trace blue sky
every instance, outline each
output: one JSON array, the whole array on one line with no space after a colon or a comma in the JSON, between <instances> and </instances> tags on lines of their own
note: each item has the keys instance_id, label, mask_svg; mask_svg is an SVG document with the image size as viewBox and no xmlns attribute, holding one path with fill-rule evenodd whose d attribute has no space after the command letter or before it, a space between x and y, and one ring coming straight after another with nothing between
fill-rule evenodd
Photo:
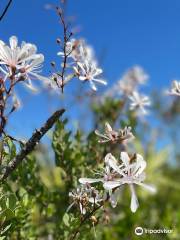
<instances>
[{"instance_id":1,"label":"blue sky","mask_svg":"<svg viewBox=\"0 0 180 240\"><path fill-rule=\"evenodd\" d=\"M81 30L79 36L84 37L95 49L104 69L104 75L110 85L120 77L126 69L136 64L141 65L151 77L147 88L152 89L157 89L169 86L171 80L180 78L180 0L150 0L152 1L136 0L69 0L68 5L68 14L75 16L74 26L80 26ZM50 61L58 59L56 55L58 48L55 42L56 38L60 36L61 32L61 27L58 23L58 18L54 12L45 10L44 5L50 2L55 4L60 1L33 0L29 1L18 0L13 2L6 16L0 24L0 39L7 41L11 35L16 35L19 39L34 43L38 46L38 50L45 55L44 75L48 74L50 69ZM22 89L18 92L22 99L25 107L20 111L14 114L9 124L9 128L10 132L19 135L29 136L33 128L39 127L45 120L49 114L49 108L51 108L51 102L45 93L35 96L28 93L28 91ZM5 0L0 2L0 10L2 10L7 1ZM62 104L62 100L57 98L56 107Z\"/></svg>"}]
</instances>

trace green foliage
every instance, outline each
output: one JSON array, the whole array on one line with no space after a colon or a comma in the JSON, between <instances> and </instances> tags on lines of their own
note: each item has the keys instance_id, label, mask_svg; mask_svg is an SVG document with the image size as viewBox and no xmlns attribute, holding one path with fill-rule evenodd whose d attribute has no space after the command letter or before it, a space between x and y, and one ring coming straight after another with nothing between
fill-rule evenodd
<instances>
[{"instance_id":1,"label":"green foliage","mask_svg":"<svg viewBox=\"0 0 180 240\"><path fill-rule=\"evenodd\" d=\"M95 170L103 166L103 158L105 154L112 151L119 155L120 150L118 145L114 145L106 144L102 145L97 143L97 137L92 131L88 135L79 130L74 133L70 132L67 127L67 120L62 121L58 121L53 132L52 143L53 154L49 154L50 158L47 162L49 149L42 150L41 146L24 160L14 173L9 177L7 181L1 184L0 208L0 239L18 239L22 240L33 239L45 239L68 240L80 226L81 215L75 204L68 212L67 210L70 204L69 192L78 186L78 179L81 177L92 176ZM134 233L134 229L138 226L150 229L154 229L165 228L174 230L172 234L163 234L157 235L163 239L178 239L178 229L180 229L179 192L180 171L177 165L169 162L170 148L157 149L158 140L141 141L146 134L151 137L150 131L151 127L140 126L145 130L136 132L137 120L131 113L128 113L128 120L122 117L121 113L123 104L122 101L109 99L101 105L93 105L93 111L95 115L94 126L103 129L104 122L107 121L119 127L123 127L127 125L133 126L133 132L136 138L131 147L130 145L131 152L139 152L144 156L148 164L147 171L147 181L152 183L157 186L158 190L157 194L152 196L138 188L137 189L140 207L136 213L132 214L129 208L130 202L130 193L128 188L123 189L119 196L118 206L113 210L108 204L105 211L102 209L96 213L97 223L93 224L89 219L81 226L77 238L84 240L89 240L96 239L100 240L139 239ZM2 171L4 166L15 157L17 153L16 146L8 137L1 145L3 160L1 167ZM153 234L140 236L143 239L154 239L158 236Z\"/></svg>"}]
</instances>

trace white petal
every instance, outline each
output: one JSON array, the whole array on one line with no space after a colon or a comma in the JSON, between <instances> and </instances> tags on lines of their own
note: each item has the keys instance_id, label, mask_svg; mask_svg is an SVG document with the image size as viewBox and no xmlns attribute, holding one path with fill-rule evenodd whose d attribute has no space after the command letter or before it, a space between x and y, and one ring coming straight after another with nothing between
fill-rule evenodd
<instances>
[{"instance_id":1,"label":"white petal","mask_svg":"<svg viewBox=\"0 0 180 240\"><path fill-rule=\"evenodd\" d=\"M18 42L18 40L16 36L11 36L13 37L10 37L9 41L11 49L13 50L16 49Z\"/></svg>"},{"instance_id":2,"label":"white petal","mask_svg":"<svg viewBox=\"0 0 180 240\"><path fill-rule=\"evenodd\" d=\"M112 128L108 122L106 122L105 125L105 131L107 132L111 132L112 130Z\"/></svg>"},{"instance_id":3,"label":"white petal","mask_svg":"<svg viewBox=\"0 0 180 240\"><path fill-rule=\"evenodd\" d=\"M43 81L44 81L45 84L48 84L50 81L50 79L46 77L40 75L36 73L31 72L30 75L32 75L37 79Z\"/></svg>"},{"instance_id":4,"label":"white petal","mask_svg":"<svg viewBox=\"0 0 180 240\"><path fill-rule=\"evenodd\" d=\"M23 82L27 88L31 90L32 92L37 93L38 91L39 90L35 87L33 85L30 79L28 79L28 80Z\"/></svg>"},{"instance_id":5,"label":"white petal","mask_svg":"<svg viewBox=\"0 0 180 240\"><path fill-rule=\"evenodd\" d=\"M122 175L122 172L117 164L117 161L114 156L110 153L108 153L105 157L105 161L106 165L110 166L111 168L121 175Z\"/></svg>"},{"instance_id":6,"label":"white petal","mask_svg":"<svg viewBox=\"0 0 180 240\"><path fill-rule=\"evenodd\" d=\"M92 82L94 81L89 80L91 87L94 91L97 91L97 89L94 83Z\"/></svg>"},{"instance_id":7,"label":"white petal","mask_svg":"<svg viewBox=\"0 0 180 240\"><path fill-rule=\"evenodd\" d=\"M79 76L79 80L83 81L87 80L87 78L83 76Z\"/></svg>"},{"instance_id":8,"label":"white petal","mask_svg":"<svg viewBox=\"0 0 180 240\"><path fill-rule=\"evenodd\" d=\"M136 166L134 170L132 171L134 172L136 176L140 175L144 170L145 169L147 164L146 163L146 162L140 154L137 154L136 159Z\"/></svg>"},{"instance_id":9,"label":"white petal","mask_svg":"<svg viewBox=\"0 0 180 240\"><path fill-rule=\"evenodd\" d=\"M147 190L151 192L152 193L156 193L157 191L156 187L143 183L135 183L143 187Z\"/></svg>"},{"instance_id":10,"label":"white petal","mask_svg":"<svg viewBox=\"0 0 180 240\"><path fill-rule=\"evenodd\" d=\"M120 157L120 158L126 167L128 168L129 166L130 159L127 153L128 152L121 152Z\"/></svg>"},{"instance_id":11,"label":"white petal","mask_svg":"<svg viewBox=\"0 0 180 240\"><path fill-rule=\"evenodd\" d=\"M115 193L112 193L110 196L111 207L112 206L114 209L117 205L117 198Z\"/></svg>"},{"instance_id":12,"label":"white petal","mask_svg":"<svg viewBox=\"0 0 180 240\"><path fill-rule=\"evenodd\" d=\"M121 186L121 185L120 181L106 181L106 183L105 181L103 185L104 189L109 190L116 188Z\"/></svg>"},{"instance_id":13,"label":"white petal","mask_svg":"<svg viewBox=\"0 0 180 240\"><path fill-rule=\"evenodd\" d=\"M95 130L95 134L99 136L100 137L105 138L106 140L110 140L109 139L106 135L102 134L97 130Z\"/></svg>"},{"instance_id":14,"label":"white petal","mask_svg":"<svg viewBox=\"0 0 180 240\"><path fill-rule=\"evenodd\" d=\"M134 186L132 184L128 185L130 186L131 194L131 207L130 205L131 209L131 210L133 213L136 212L136 211L139 206L138 200L135 192Z\"/></svg>"},{"instance_id":15,"label":"white petal","mask_svg":"<svg viewBox=\"0 0 180 240\"><path fill-rule=\"evenodd\" d=\"M107 82L104 80L93 78L92 80L99 83L106 85L107 85Z\"/></svg>"},{"instance_id":16,"label":"white petal","mask_svg":"<svg viewBox=\"0 0 180 240\"><path fill-rule=\"evenodd\" d=\"M85 178L80 178L79 181L81 184L85 184L89 183L89 184L97 182L100 182L104 179L99 179Z\"/></svg>"}]
</instances>

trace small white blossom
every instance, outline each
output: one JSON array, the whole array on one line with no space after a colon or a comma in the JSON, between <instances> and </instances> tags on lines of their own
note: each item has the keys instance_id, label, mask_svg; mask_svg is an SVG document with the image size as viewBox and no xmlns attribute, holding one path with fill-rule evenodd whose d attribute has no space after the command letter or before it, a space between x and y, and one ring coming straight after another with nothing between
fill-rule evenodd
<instances>
[{"instance_id":1,"label":"small white blossom","mask_svg":"<svg viewBox=\"0 0 180 240\"><path fill-rule=\"evenodd\" d=\"M94 206L95 205L99 205L99 203L103 201L103 200L100 195L98 191L93 187L90 186L86 184L81 187L76 189L76 190L69 193L69 198L70 196L73 200L71 204L68 208L67 210L68 212L71 208L71 207L75 205L75 204L79 206L80 211L82 215L86 214L87 210L89 206L88 205L89 203Z\"/></svg>"},{"instance_id":2,"label":"small white blossom","mask_svg":"<svg viewBox=\"0 0 180 240\"><path fill-rule=\"evenodd\" d=\"M102 69L98 68L97 68L96 64L87 60L86 59L83 63L79 62L77 63L77 67L74 67L74 69L78 76L79 80L84 81L88 81L90 84L92 89L95 91L97 90L95 83L96 82L105 85L107 85L107 82L104 80L97 78L102 72Z\"/></svg>"},{"instance_id":3,"label":"small white blossom","mask_svg":"<svg viewBox=\"0 0 180 240\"><path fill-rule=\"evenodd\" d=\"M73 59L76 62L84 62L86 60L91 60L95 61L94 52L93 48L87 44L85 40L83 39L75 40L77 39L71 39L70 41L66 43L66 45L65 52L68 57ZM64 51L61 51L56 54L63 57L65 56Z\"/></svg>"},{"instance_id":4,"label":"small white blossom","mask_svg":"<svg viewBox=\"0 0 180 240\"><path fill-rule=\"evenodd\" d=\"M62 82L62 77L57 73L53 73L51 77L45 81L44 82L45 87L49 88L50 90L54 90L58 92L59 92L59 88L62 88L64 86L72 79L74 75L71 74L67 76L66 77Z\"/></svg>"},{"instance_id":5,"label":"small white blossom","mask_svg":"<svg viewBox=\"0 0 180 240\"><path fill-rule=\"evenodd\" d=\"M18 109L21 108L22 104L19 98L16 93L13 93L12 97L13 107L14 109Z\"/></svg>"},{"instance_id":6,"label":"small white blossom","mask_svg":"<svg viewBox=\"0 0 180 240\"><path fill-rule=\"evenodd\" d=\"M174 80L172 83L172 85L170 91L168 91L168 93L169 95L180 96L180 81Z\"/></svg>"},{"instance_id":7,"label":"small white blossom","mask_svg":"<svg viewBox=\"0 0 180 240\"><path fill-rule=\"evenodd\" d=\"M137 91L139 85L144 84L146 83L149 77L147 73L143 70L143 68L137 65L136 65L127 70L118 82L113 85L110 89L105 92L104 97L108 97L117 96L122 94L126 96L127 96L131 95L133 91Z\"/></svg>"},{"instance_id":8,"label":"small white blossom","mask_svg":"<svg viewBox=\"0 0 180 240\"><path fill-rule=\"evenodd\" d=\"M73 57L75 61L79 62L83 62L87 60L93 62L97 64L97 62L95 58L95 56L94 49L89 45L88 45L84 39L80 39L82 40L79 40L79 43L76 49L73 54L74 54Z\"/></svg>"},{"instance_id":9,"label":"small white blossom","mask_svg":"<svg viewBox=\"0 0 180 240\"><path fill-rule=\"evenodd\" d=\"M109 158L109 163L112 168L121 176L120 180L113 181L110 183L104 184L105 189L112 189L113 185L116 185L119 181L119 186L124 185L122 184L127 184L130 186L131 194L131 211L134 212L136 211L139 205L136 195L134 187L134 184L137 184L154 193L156 192L156 189L152 186L143 183L146 177L144 171L146 167L146 162L140 154L136 154L135 159L135 160L131 162L131 159L126 152L121 152L120 160L121 159L122 160L122 164L118 166L115 162L110 159Z\"/></svg>"},{"instance_id":10,"label":"small white blossom","mask_svg":"<svg viewBox=\"0 0 180 240\"><path fill-rule=\"evenodd\" d=\"M65 50L65 54L64 51L61 51L56 54L59 56L65 57L65 55L69 57L73 57L73 55L77 45L78 45L78 41L74 39L72 39L66 43Z\"/></svg>"},{"instance_id":11,"label":"small white blossom","mask_svg":"<svg viewBox=\"0 0 180 240\"><path fill-rule=\"evenodd\" d=\"M135 92L137 91L133 92L131 96L129 96L129 98L131 101L130 106L130 110L134 110L138 112L136 113L139 115L144 115L148 113L146 109L145 108L146 106L150 106L151 104L151 103L148 96L141 95L137 92Z\"/></svg>"},{"instance_id":12,"label":"small white blossom","mask_svg":"<svg viewBox=\"0 0 180 240\"><path fill-rule=\"evenodd\" d=\"M106 85L108 83L104 80L99 78L98 76L102 73L102 69L98 68L97 65L97 60L96 62L94 51L92 47L88 45L84 39L74 40L76 39L71 39L70 41L66 43L65 54L63 50L57 53L57 55L65 57L66 55L69 59L70 58L74 60L71 62L69 60L67 66L71 67L72 66L74 70L75 74L75 75L79 80L84 81L88 81L90 84L91 88L95 91L97 90L95 83L95 82Z\"/></svg>"},{"instance_id":13,"label":"small white blossom","mask_svg":"<svg viewBox=\"0 0 180 240\"><path fill-rule=\"evenodd\" d=\"M100 175L100 178L80 178L79 181L82 184L90 184L100 182L102 183L104 188L107 190L110 197L110 202L113 208L116 207L117 203L117 199L116 192L111 190L120 186L120 181L119 174L114 170L113 166L115 166L117 165L117 161L114 156L110 153L105 156L105 167L103 172L98 174Z\"/></svg>"},{"instance_id":14,"label":"small white blossom","mask_svg":"<svg viewBox=\"0 0 180 240\"><path fill-rule=\"evenodd\" d=\"M123 129L121 129L117 131L113 130L109 123L106 122L105 125L105 132L106 133L102 134L97 130L95 130L95 133L101 138L98 142L102 143L109 142L115 143L119 142L122 143L126 143L134 138L134 136L131 131L131 127L127 127L127 126Z\"/></svg>"},{"instance_id":15,"label":"small white blossom","mask_svg":"<svg viewBox=\"0 0 180 240\"><path fill-rule=\"evenodd\" d=\"M136 90L137 87L141 84L145 84L149 77L140 66L134 66L126 72L122 78L118 83L120 91L121 92L126 95L132 94L132 92Z\"/></svg>"}]
</instances>

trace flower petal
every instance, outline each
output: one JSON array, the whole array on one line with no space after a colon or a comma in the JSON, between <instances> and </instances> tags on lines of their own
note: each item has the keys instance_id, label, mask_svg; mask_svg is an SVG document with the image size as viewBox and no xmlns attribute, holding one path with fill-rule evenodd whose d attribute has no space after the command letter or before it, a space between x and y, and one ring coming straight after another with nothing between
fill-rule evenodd
<instances>
[{"instance_id":1,"label":"flower petal","mask_svg":"<svg viewBox=\"0 0 180 240\"><path fill-rule=\"evenodd\" d=\"M128 168L129 166L130 159L127 153L128 152L121 152L120 157L120 158L126 167Z\"/></svg>"},{"instance_id":2,"label":"flower petal","mask_svg":"<svg viewBox=\"0 0 180 240\"><path fill-rule=\"evenodd\" d=\"M137 198L133 184L128 185L130 186L131 194L131 206L130 204L131 210L133 213L136 212L136 211L139 206L138 199Z\"/></svg>"},{"instance_id":3,"label":"flower petal","mask_svg":"<svg viewBox=\"0 0 180 240\"><path fill-rule=\"evenodd\" d=\"M144 183L138 182L140 183L135 183L143 187L147 190L151 192L152 193L156 193L157 191L156 187L154 186L149 185Z\"/></svg>"},{"instance_id":4,"label":"flower petal","mask_svg":"<svg viewBox=\"0 0 180 240\"><path fill-rule=\"evenodd\" d=\"M105 181L103 185L104 189L109 190L116 188L121 186L121 182L119 181L106 181L106 183Z\"/></svg>"},{"instance_id":5,"label":"flower petal","mask_svg":"<svg viewBox=\"0 0 180 240\"><path fill-rule=\"evenodd\" d=\"M85 184L89 183L89 184L97 182L99 182L103 181L103 179L99 179L85 178L80 178L79 181L81 184Z\"/></svg>"}]
</instances>

